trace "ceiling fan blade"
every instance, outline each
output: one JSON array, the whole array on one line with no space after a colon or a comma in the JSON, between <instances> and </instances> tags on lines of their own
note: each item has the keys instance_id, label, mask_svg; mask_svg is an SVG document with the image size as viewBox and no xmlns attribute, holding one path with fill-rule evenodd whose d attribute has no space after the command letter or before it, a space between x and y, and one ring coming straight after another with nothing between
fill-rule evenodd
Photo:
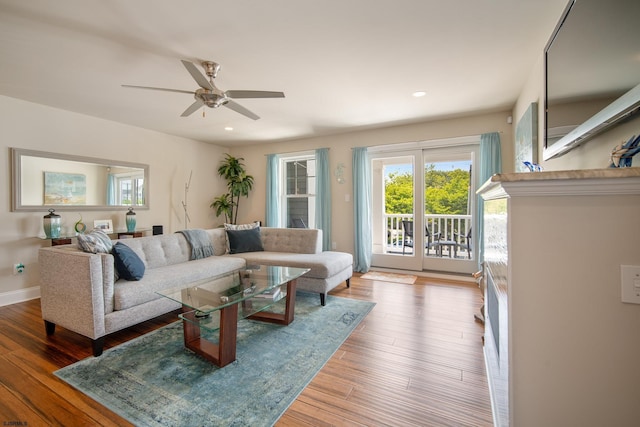
<instances>
[{"instance_id":1,"label":"ceiling fan blade","mask_svg":"<svg viewBox=\"0 0 640 427\"><path fill-rule=\"evenodd\" d=\"M187 70L198 84L198 85L204 89L210 90L214 89L210 82L206 78L198 69L193 63L189 61L181 60L181 61Z\"/></svg>"},{"instance_id":2,"label":"ceiling fan blade","mask_svg":"<svg viewBox=\"0 0 640 427\"><path fill-rule=\"evenodd\" d=\"M181 117L186 117L190 115L196 111L202 106L204 105L204 102L200 100L196 100L193 104L188 107L181 115Z\"/></svg>"},{"instance_id":3,"label":"ceiling fan blade","mask_svg":"<svg viewBox=\"0 0 640 427\"><path fill-rule=\"evenodd\" d=\"M234 111L254 120L258 120L260 117L254 113L237 103L231 100L230 100L224 104L224 106Z\"/></svg>"},{"instance_id":4,"label":"ceiling fan blade","mask_svg":"<svg viewBox=\"0 0 640 427\"><path fill-rule=\"evenodd\" d=\"M224 93L228 97L237 99L246 98L284 98L285 96L283 92L271 91L265 91L243 90L229 90Z\"/></svg>"},{"instance_id":5,"label":"ceiling fan blade","mask_svg":"<svg viewBox=\"0 0 640 427\"><path fill-rule=\"evenodd\" d=\"M150 87L143 86L129 85L121 85L122 87L129 88L143 89L150 90L154 90L172 92L190 94L192 95L196 93L192 91L173 89L166 88Z\"/></svg>"}]
</instances>

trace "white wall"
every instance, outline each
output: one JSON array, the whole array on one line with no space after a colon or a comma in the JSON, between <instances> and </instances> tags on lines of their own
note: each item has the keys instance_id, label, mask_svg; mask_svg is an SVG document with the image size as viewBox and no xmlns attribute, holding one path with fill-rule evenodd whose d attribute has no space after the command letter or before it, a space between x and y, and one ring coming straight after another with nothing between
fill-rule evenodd
<instances>
[{"instance_id":1,"label":"white wall","mask_svg":"<svg viewBox=\"0 0 640 427\"><path fill-rule=\"evenodd\" d=\"M346 166L344 173L345 183L340 185L332 175L332 239L336 244L336 250L353 253L354 243L353 227L352 147L371 146L474 135L490 132L500 132L503 158L510 160L513 156L513 139L512 126L506 123L510 112L506 112L487 114L463 118L361 131L331 136L267 144L238 147L230 151L232 155L244 158L248 173L255 177L254 188L248 199L242 199L238 219L239 223L265 219L266 155L274 153L284 153L308 150L319 148L329 148L330 168L332 174L340 162ZM513 162L508 161L504 166L507 171L513 171ZM349 201L344 200L348 194Z\"/></svg>"},{"instance_id":2,"label":"white wall","mask_svg":"<svg viewBox=\"0 0 640 427\"><path fill-rule=\"evenodd\" d=\"M164 226L165 234L184 228L184 212L181 203L184 199L184 185L193 169L193 175L188 201L191 228L211 228L221 223L209 207L215 196L225 192L225 184L217 175L217 167L226 149L216 146L65 111L6 97L0 96L0 159L5 166L3 184L0 189L0 296L19 299L21 294L38 285L37 249L51 243L36 236L42 235L42 217L48 212L11 212L10 147L29 149L150 164L150 210L136 210L138 227ZM63 226L71 227L81 216L90 229L94 219L112 219L115 228L125 228L124 211L59 212L63 220ZM13 276L12 271L14 262L24 262L27 271L19 276Z\"/></svg>"}]
</instances>

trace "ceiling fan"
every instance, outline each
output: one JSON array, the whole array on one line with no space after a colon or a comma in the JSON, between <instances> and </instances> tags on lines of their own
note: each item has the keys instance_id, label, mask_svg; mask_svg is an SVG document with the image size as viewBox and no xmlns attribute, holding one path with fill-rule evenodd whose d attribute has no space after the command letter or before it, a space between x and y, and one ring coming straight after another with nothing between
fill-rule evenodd
<instances>
[{"instance_id":1,"label":"ceiling fan","mask_svg":"<svg viewBox=\"0 0 640 427\"><path fill-rule=\"evenodd\" d=\"M187 70L198 84L200 88L194 91L164 88L129 85L122 85L123 87L132 88L154 90L192 94L196 101L187 108L180 116L187 117L196 111L202 106L207 106L213 108L224 106L251 119L256 120L260 118L259 116L236 102L232 99L253 98L284 98L284 92L245 90L233 90L223 91L217 88L213 81L220 69L220 65L211 61L203 61L202 65L209 80L204 76L192 62L184 60L181 61Z\"/></svg>"}]
</instances>

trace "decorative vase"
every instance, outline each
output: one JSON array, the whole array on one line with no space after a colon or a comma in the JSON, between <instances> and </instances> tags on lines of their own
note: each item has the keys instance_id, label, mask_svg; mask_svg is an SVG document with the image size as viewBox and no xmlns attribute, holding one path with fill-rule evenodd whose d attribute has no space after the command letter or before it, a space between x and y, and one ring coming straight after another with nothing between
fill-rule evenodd
<instances>
[{"instance_id":1,"label":"decorative vase","mask_svg":"<svg viewBox=\"0 0 640 427\"><path fill-rule=\"evenodd\" d=\"M44 216L43 221L43 225L46 238L51 239L56 239L60 237L61 227L61 216L54 213L56 211L53 209L49 209L49 214Z\"/></svg>"},{"instance_id":2,"label":"decorative vase","mask_svg":"<svg viewBox=\"0 0 640 427\"><path fill-rule=\"evenodd\" d=\"M130 207L127 212L125 216L126 216L126 224L127 232L134 232L136 227L136 215L134 211L133 213L133 208Z\"/></svg>"},{"instance_id":3,"label":"decorative vase","mask_svg":"<svg viewBox=\"0 0 640 427\"><path fill-rule=\"evenodd\" d=\"M74 228L77 234L83 234L86 230L86 223L85 225L82 221L82 217L80 214L80 219L75 223Z\"/></svg>"}]
</instances>

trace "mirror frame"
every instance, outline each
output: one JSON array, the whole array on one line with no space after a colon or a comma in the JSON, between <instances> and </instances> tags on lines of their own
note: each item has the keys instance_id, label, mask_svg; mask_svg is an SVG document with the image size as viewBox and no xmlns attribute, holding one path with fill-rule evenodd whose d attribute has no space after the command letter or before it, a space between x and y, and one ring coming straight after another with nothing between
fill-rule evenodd
<instances>
[{"instance_id":1,"label":"mirror frame","mask_svg":"<svg viewBox=\"0 0 640 427\"><path fill-rule=\"evenodd\" d=\"M120 161L64 154L17 148L10 148L11 152L12 163L11 179L12 177L12 211L17 212L25 212L46 211L53 208L57 211L123 211L133 207L137 210L148 210L150 205L149 176L149 165L137 163ZM144 205L41 205L22 205L22 157L36 157L81 162L116 167L128 167L142 169L144 172Z\"/></svg>"}]
</instances>

